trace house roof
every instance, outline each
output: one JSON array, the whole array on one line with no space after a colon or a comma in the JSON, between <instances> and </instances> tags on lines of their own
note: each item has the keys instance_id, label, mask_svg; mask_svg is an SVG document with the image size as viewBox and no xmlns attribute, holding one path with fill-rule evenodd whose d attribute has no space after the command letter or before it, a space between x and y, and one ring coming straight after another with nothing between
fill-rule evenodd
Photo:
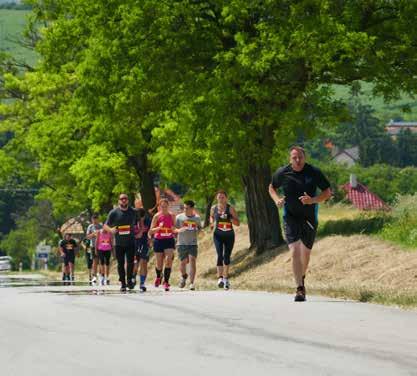
<instances>
[{"instance_id":1,"label":"house roof","mask_svg":"<svg viewBox=\"0 0 417 376\"><path fill-rule=\"evenodd\" d=\"M84 234L84 230L82 224L75 218L71 218L63 224L60 229L60 231L63 235L67 233L74 234Z\"/></svg>"},{"instance_id":2,"label":"house roof","mask_svg":"<svg viewBox=\"0 0 417 376\"><path fill-rule=\"evenodd\" d=\"M350 157L352 160L357 161L359 160L359 148L356 146L351 148L346 149L342 149L337 152L333 157L333 160L342 154L344 154Z\"/></svg>"},{"instance_id":3,"label":"house roof","mask_svg":"<svg viewBox=\"0 0 417 376\"><path fill-rule=\"evenodd\" d=\"M417 122L413 122L395 121L392 120L385 126L390 127L417 127Z\"/></svg>"},{"instance_id":4,"label":"house roof","mask_svg":"<svg viewBox=\"0 0 417 376\"><path fill-rule=\"evenodd\" d=\"M370 191L367 187L362 184L358 183L356 187L352 187L350 183L348 183L342 186L346 193L346 198L357 208L361 210L390 210L389 206L380 198L375 194Z\"/></svg>"}]
</instances>

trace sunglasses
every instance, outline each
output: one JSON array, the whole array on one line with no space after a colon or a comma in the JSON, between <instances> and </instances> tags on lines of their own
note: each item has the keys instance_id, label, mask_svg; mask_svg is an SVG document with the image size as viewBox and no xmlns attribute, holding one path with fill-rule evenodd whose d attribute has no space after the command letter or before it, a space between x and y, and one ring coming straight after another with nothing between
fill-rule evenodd
<instances>
[{"instance_id":1,"label":"sunglasses","mask_svg":"<svg viewBox=\"0 0 417 376\"><path fill-rule=\"evenodd\" d=\"M128 198L126 197L123 197L119 198L119 201L128 201Z\"/></svg>"}]
</instances>

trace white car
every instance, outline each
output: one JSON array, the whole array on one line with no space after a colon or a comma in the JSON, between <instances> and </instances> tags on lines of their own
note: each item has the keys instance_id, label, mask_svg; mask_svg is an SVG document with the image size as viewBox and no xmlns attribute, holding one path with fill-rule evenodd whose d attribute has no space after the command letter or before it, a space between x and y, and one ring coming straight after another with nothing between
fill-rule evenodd
<instances>
[{"instance_id":1,"label":"white car","mask_svg":"<svg viewBox=\"0 0 417 376\"><path fill-rule=\"evenodd\" d=\"M0 272L3 271L10 271L11 269L11 257L9 256L0 256Z\"/></svg>"}]
</instances>

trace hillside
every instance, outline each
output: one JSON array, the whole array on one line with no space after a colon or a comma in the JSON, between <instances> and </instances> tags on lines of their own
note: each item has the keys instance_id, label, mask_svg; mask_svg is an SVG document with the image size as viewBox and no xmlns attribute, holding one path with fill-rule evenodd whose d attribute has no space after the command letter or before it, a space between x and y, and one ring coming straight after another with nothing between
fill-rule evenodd
<instances>
[{"instance_id":1,"label":"hillside","mask_svg":"<svg viewBox=\"0 0 417 376\"><path fill-rule=\"evenodd\" d=\"M36 62L36 56L34 52L17 44L15 40L20 38L25 26L26 18L29 12L25 10L18 10L0 9L0 50L10 54L19 60L22 60L32 65Z\"/></svg>"}]
</instances>

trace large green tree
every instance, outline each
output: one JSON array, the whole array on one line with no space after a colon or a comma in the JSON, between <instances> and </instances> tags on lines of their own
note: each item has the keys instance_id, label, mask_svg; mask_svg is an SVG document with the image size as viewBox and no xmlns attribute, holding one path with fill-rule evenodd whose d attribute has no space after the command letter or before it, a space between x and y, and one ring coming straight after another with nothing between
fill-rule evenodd
<instances>
[{"instance_id":1,"label":"large green tree","mask_svg":"<svg viewBox=\"0 0 417 376\"><path fill-rule=\"evenodd\" d=\"M274 153L299 136L307 137L313 134L318 125L328 124L340 107L333 102L332 84L357 85L358 81L374 82L375 92L393 99L403 91L414 93L416 86L416 33L417 3L404 0L333 1L329 0L254 0L249 2L245 0L180 0L167 2L156 0L99 0L92 2L77 0L33 0L34 12L43 25L37 47L41 60L40 66L22 79L11 80L10 89L16 88L25 94L21 101L21 115L17 121L27 120L21 128L28 130L25 142L39 162L41 179L54 182L57 187L94 203L96 207L105 204L118 189L140 190L153 201L152 177L154 170L149 158L157 149L161 134L172 125L165 119L189 113L199 118L193 125L207 142L195 144L198 149L207 149L216 156L215 148L221 148L227 158L227 171L240 180L244 189L251 244L260 251L281 242L278 213L267 193ZM172 161L166 158L159 161L169 167ZM212 168L221 169L221 164L214 164Z\"/></svg>"}]
</instances>

